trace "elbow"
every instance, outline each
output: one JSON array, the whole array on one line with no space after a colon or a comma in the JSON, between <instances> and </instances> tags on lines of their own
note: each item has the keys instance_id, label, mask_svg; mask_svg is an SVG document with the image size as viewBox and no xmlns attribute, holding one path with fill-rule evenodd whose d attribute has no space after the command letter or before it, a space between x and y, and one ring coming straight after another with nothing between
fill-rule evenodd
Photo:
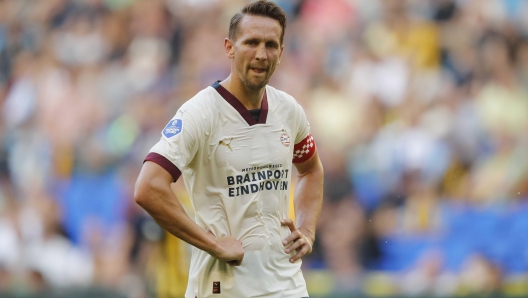
<instances>
[{"instance_id":1,"label":"elbow","mask_svg":"<svg viewBox=\"0 0 528 298\"><path fill-rule=\"evenodd\" d=\"M134 193L134 202L144 208L147 203L148 199L148 194L150 186L149 183L146 183L141 181L137 181L135 186Z\"/></svg>"},{"instance_id":2,"label":"elbow","mask_svg":"<svg viewBox=\"0 0 528 298\"><path fill-rule=\"evenodd\" d=\"M144 196L142 192L135 190L134 195L134 199L135 203L141 206L143 205L144 201Z\"/></svg>"},{"instance_id":3,"label":"elbow","mask_svg":"<svg viewBox=\"0 0 528 298\"><path fill-rule=\"evenodd\" d=\"M150 163L145 163L138 177L134 186L134 192L133 197L135 202L145 210L150 209L156 206L158 202L171 192L170 186L172 179L171 175L155 164L148 162Z\"/></svg>"},{"instance_id":4,"label":"elbow","mask_svg":"<svg viewBox=\"0 0 528 298\"><path fill-rule=\"evenodd\" d=\"M158 177L150 177L147 179L138 179L135 186L134 193L134 201L140 206L144 209L147 210L155 206L159 202L160 198L166 197L171 191L170 184L166 182Z\"/></svg>"}]
</instances>

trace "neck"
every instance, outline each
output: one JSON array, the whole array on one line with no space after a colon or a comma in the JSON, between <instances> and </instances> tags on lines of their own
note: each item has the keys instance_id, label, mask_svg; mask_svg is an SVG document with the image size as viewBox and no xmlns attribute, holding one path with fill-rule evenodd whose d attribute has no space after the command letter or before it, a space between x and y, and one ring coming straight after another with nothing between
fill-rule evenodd
<instances>
[{"instance_id":1,"label":"neck","mask_svg":"<svg viewBox=\"0 0 528 298\"><path fill-rule=\"evenodd\" d=\"M261 107L263 95L264 95L265 87L261 88L257 90L250 89L243 85L241 81L238 79L233 78L233 75L231 75L220 83L220 84L232 94L249 110L260 109Z\"/></svg>"}]
</instances>

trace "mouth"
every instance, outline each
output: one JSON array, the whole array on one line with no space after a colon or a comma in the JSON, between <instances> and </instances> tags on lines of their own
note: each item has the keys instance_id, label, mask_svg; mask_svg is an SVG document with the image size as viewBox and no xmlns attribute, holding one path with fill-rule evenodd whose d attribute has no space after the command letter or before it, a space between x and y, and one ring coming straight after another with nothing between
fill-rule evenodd
<instances>
[{"instance_id":1,"label":"mouth","mask_svg":"<svg viewBox=\"0 0 528 298\"><path fill-rule=\"evenodd\" d=\"M266 68L262 68L252 67L253 68L249 68L253 71L260 74L260 73L264 73L268 70Z\"/></svg>"}]
</instances>

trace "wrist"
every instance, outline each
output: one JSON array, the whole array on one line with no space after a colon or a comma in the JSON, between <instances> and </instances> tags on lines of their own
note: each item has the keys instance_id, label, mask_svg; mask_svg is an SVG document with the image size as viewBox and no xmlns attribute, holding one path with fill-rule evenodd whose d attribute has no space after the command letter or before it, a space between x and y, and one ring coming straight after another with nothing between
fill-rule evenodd
<instances>
[{"instance_id":1,"label":"wrist","mask_svg":"<svg viewBox=\"0 0 528 298\"><path fill-rule=\"evenodd\" d=\"M311 242L311 244L313 244L315 240L315 232L313 232L308 229L301 227L297 228L304 234L304 236L308 238Z\"/></svg>"},{"instance_id":2,"label":"wrist","mask_svg":"<svg viewBox=\"0 0 528 298\"><path fill-rule=\"evenodd\" d=\"M222 251L223 249L221 245L219 245L215 238L211 237L208 238L210 239L207 244L207 248L203 250L205 251L209 254L215 258L218 258L221 254L222 256Z\"/></svg>"}]
</instances>

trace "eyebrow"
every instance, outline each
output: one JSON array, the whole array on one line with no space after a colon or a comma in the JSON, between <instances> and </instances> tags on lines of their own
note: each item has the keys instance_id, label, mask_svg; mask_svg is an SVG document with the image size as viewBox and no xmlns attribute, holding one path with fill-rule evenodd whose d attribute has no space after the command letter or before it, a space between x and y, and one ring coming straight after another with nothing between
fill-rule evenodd
<instances>
[{"instance_id":1,"label":"eyebrow","mask_svg":"<svg viewBox=\"0 0 528 298\"><path fill-rule=\"evenodd\" d=\"M266 42L266 44L270 44L274 46L277 46L278 48L279 44L279 43L274 40L270 40Z\"/></svg>"},{"instance_id":2,"label":"eyebrow","mask_svg":"<svg viewBox=\"0 0 528 298\"><path fill-rule=\"evenodd\" d=\"M266 44L271 43L275 45L279 45L279 42L275 41L277 40L271 39L263 40L263 39L256 37L251 37L244 39L243 42L254 42L252 41L260 42L264 41Z\"/></svg>"}]
</instances>

